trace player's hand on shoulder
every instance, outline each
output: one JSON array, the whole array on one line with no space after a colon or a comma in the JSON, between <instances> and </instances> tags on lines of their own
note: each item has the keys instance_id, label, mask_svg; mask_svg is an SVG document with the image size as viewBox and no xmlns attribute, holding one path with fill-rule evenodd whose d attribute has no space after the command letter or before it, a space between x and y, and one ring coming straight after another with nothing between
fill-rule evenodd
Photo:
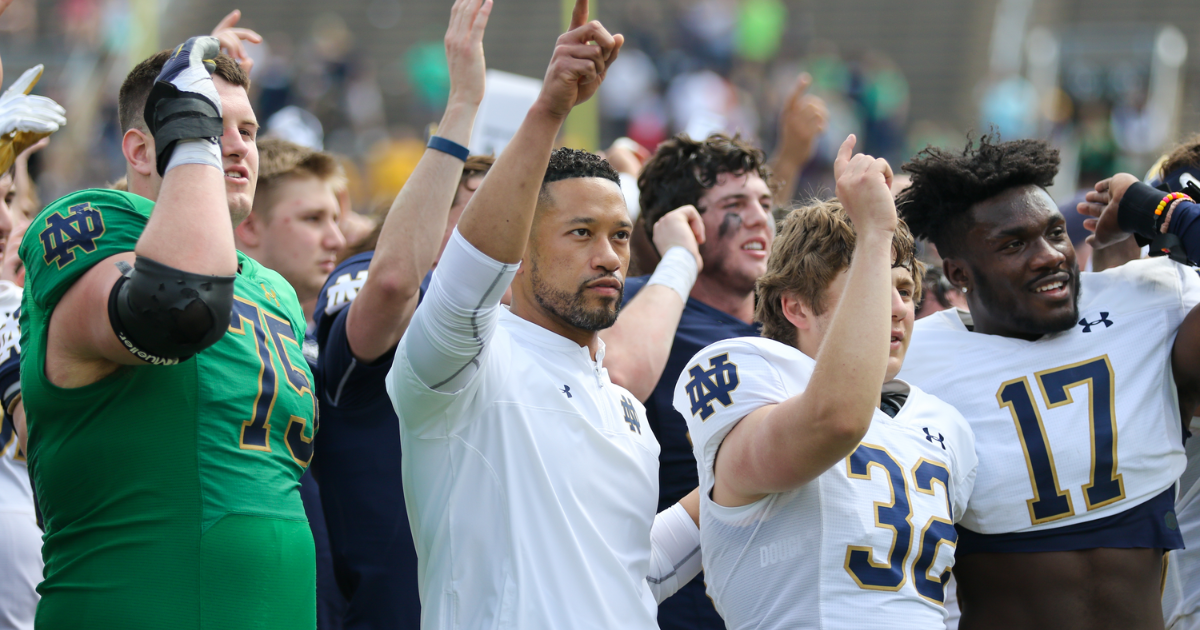
<instances>
[{"instance_id":1,"label":"player's hand on shoulder","mask_svg":"<svg viewBox=\"0 0 1200 630\"><path fill-rule=\"evenodd\" d=\"M654 225L653 240L655 246L660 254L664 254L673 247L681 246L688 250L696 258L698 269L703 269L703 262L697 246L704 243L706 238L703 222L695 206L688 204L675 209L661 217Z\"/></svg>"},{"instance_id":2,"label":"player's hand on shoulder","mask_svg":"<svg viewBox=\"0 0 1200 630\"><path fill-rule=\"evenodd\" d=\"M478 106L481 102L484 94L486 68L483 45L483 38L494 0L456 0L452 6L449 26L444 39L451 86L450 103L461 103Z\"/></svg>"},{"instance_id":3,"label":"player's hand on shoulder","mask_svg":"<svg viewBox=\"0 0 1200 630\"><path fill-rule=\"evenodd\" d=\"M598 21L587 21L589 10L588 0L576 0L569 30L558 38L538 101L548 114L563 118L577 105L584 102L596 93L609 67L616 59L624 40L622 35L613 35Z\"/></svg>"},{"instance_id":4,"label":"player's hand on shoulder","mask_svg":"<svg viewBox=\"0 0 1200 630\"><path fill-rule=\"evenodd\" d=\"M1137 177L1127 173L1120 173L1096 183L1095 189L1085 194L1085 200L1077 205L1077 212L1091 218L1084 220L1084 227L1094 232L1087 240L1094 248L1099 249L1113 245L1129 238L1131 234L1120 229L1118 221L1118 209L1125 192L1133 184L1139 181Z\"/></svg>"},{"instance_id":5,"label":"player's hand on shoulder","mask_svg":"<svg viewBox=\"0 0 1200 630\"><path fill-rule=\"evenodd\" d=\"M886 160L863 154L853 154L856 138L852 133L841 146L834 164L837 195L859 234L871 228L891 232L896 229L898 221L894 199L891 192L893 172Z\"/></svg>"},{"instance_id":6,"label":"player's hand on shoulder","mask_svg":"<svg viewBox=\"0 0 1200 630\"><path fill-rule=\"evenodd\" d=\"M212 31L211 35L219 40L220 48L236 61L247 74L251 72L254 62L247 52L243 41L258 44L263 42L262 36L252 29L235 27L242 15L240 10L235 9L225 16Z\"/></svg>"}]
</instances>

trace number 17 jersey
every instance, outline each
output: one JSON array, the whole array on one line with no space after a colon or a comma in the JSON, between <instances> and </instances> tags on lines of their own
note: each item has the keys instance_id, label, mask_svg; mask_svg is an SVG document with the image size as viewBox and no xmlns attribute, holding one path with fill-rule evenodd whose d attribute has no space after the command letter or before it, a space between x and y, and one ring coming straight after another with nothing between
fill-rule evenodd
<instances>
[{"instance_id":1,"label":"number 17 jersey","mask_svg":"<svg viewBox=\"0 0 1200 630\"><path fill-rule=\"evenodd\" d=\"M901 376L957 407L976 433L980 468L962 527L958 553L1065 551L1104 547L1181 548L1182 543L1173 509L1172 487L1185 467L1181 417L1171 366L1171 353L1178 327L1191 308L1200 301L1200 280L1194 270L1163 258L1136 261L1101 273L1081 273L1078 321L1073 328L1030 341L972 332L968 327L969 314L951 309L918 321Z\"/></svg>"},{"instance_id":2,"label":"number 17 jersey","mask_svg":"<svg viewBox=\"0 0 1200 630\"><path fill-rule=\"evenodd\" d=\"M279 275L239 253L231 325L219 342L177 365L123 366L93 384L69 389L54 386L44 375L50 317L65 292L90 268L113 255L133 250L153 208L153 202L131 193L86 189L51 203L31 224L19 250L27 270L22 312L21 386L29 427L29 469L44 517L44 577L35 623L40 630L76 628L171 629L247 628L274 629L315 628L315 547L299 494L299 478L310 461L316 416L309 369L301 351L304 318L293 289Z\"/></svg>"}]
</instances>

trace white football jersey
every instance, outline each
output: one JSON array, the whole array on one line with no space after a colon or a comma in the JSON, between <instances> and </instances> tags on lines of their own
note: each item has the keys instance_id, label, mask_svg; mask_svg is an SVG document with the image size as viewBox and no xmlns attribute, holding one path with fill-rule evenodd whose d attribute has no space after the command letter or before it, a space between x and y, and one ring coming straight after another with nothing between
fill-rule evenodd
<instances>
[{"instance_id":1,"label":"white football jersey","mask_svg":"<svg viewBox=\"0 0 1200 630\"><path fill-rule=\"evenodd\" d=\"M0 511L34 515L34 501L29 479L27 464L24 455L20 453L15 430L10 419L0 409L0 416L6 416L0 422ZM20 332L15 314L21 303L22 289L7 281L0 281L0 364L9 359L14 351L19 352ZM2 396L6 401L9 396Z\"/></svg>"},{"instance_id":2,"label":"white football jersey","mask_svg":"<svg viewBox=\"0 0 1200 630\"><path fill-rule=\"evenodd\" d=\"M673 404L688 421L698 467L701 493L701 540L707 589L729 628L878 628L890 630L940 628L944 622L943 587L949 576L957 534L952 524L964 513L975 475L974 437L964 419L952 407L904 382L889 382L883 391L908 392L907 400L894 419L877 409L865 438L851 455L802 487L732 509L712 502L715 457L723 439L743 417L762 406L779 403L804 392L816 362L796 349L769 339L744 337L711 344L695 356L677 382Z\"/></svg>"},{"instance_id":3,"label":"white football jersey","mask_svg":"<svg viewBox=\"0 0 1200 630\"><path fill-rule=\"evenodd\" d=\"M977 437L979 465L974 491L961 525L974 532L987 535L1032 532L1081 523L1121 513L1158 496L1173 485L1185 467L1179 406L1170 363L1173 342L1180 322L1200 299L1200 280L1194 270L1163 258L1135 261L1103 273L1082 273L1078 324L1071 329L1030 341L968 331L969 314L951 309L918 321L900 377L921 387L956 407L967 419ZM1175 529L1173 518L1167 518L1166 528Z\"/></svg>"}]
</instances>

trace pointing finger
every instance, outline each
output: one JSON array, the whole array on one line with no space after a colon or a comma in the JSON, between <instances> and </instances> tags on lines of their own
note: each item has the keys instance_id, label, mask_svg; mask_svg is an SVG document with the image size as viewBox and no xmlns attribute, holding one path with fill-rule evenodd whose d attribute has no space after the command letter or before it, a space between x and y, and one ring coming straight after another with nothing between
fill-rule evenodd
<instances>
[{"instance_id":1,"label":"pointing finger","mask_svg":"<svg viewBox=\"0 0 1200 630\"><path fill-rule=\"evenodd\" d=\"M812 82L812 78L810 74L806 72L802 72L799 76L789 96L788 102L796 102L806 93Z\"/></svg>"},{"instance_id":2,"label":"pointing finger","mask_svg":"<svg viewBox=\"0 0 1200 630\"><path fill-rule=\"evenodd\" d=\"M848 165L853 155L853 149L856 142L856 138L854 134L850 134L840 147L834 162L835 178L839 178Z\"/></svg>"},{"instance_id":3,"label":"pointing finger","mask_svg":"<svg viewBox=\"0 0 1200 630\"><path fill-rule=\"evenodd\" d=\"M216 26L213 31L213 34L220 30L232 27L238 22L241 16L240 10L235 9L225 16Z\"/></svg>"},{"instance_id":4,"label":"pointing finger","mask_svg":"<svg viewBox=\"0 0 1200 630\"><path fill-rule=\"evenodd\" d=\"M589 4L588 0L576 0L571 19L569 30L573 30L582 26L587 23L589 12Z\"/></svg>"}]
</instances>

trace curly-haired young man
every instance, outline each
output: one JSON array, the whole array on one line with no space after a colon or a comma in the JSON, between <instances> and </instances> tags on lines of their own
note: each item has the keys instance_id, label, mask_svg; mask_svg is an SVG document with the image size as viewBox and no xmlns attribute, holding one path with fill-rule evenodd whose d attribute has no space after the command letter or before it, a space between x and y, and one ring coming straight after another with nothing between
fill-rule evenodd
<instances>
[{"instance_id":1,"label":"curly-haired young man","mask_svg":"<svg viewBox=\"0 0 1200 630\"><path fill-rule=\"evenodd\" d=\"M1064 219L1046 190L1058 169L1058 154L1043 142L1027 140L1008 142L985 136L959 152L927 149L906 166L913 184L898 197L900 213L916 235L933 241L944 258L945 277L966 296L971 312L943 311L918 322L902 377L954 405L967 418L977 437L979 464L974 492L959 527L955 571L963 614L959 628L1147 629L1164 627L1159 599L1164 551L1183 546L1174 510L1174 485L1184 468L1183 424L1200 398L1200 316L1192 309L1200 300L1200 280L1192 270L1165 258L1137 261L1100 273L1080 273Z\"/></svg>"},{"instance_id":2,"label":"curly-haired young man","mask_svg":"<svg viewBox=\"0 0 1200 630\"><path fill-rule=\"evenodd\" d=\"M646 404L647 418L662 447L659 470L660 510L674 504L696 487L699 480L686 420L672 406L674 383L694 353L719 340L758 335L754 317L754 284L765 271L775 231L772 213L775 182L762 152L739 138L717 133L699 141L682 134L663 142L639 175L640 201L646 228L662 258L652 276L630 278L626 287L626 305L615 326L601 334L609 349L608 369L614 381L625 387ZM659 627L670 630L722 629L726 626L705 593L703 576L699 576L659 607Z\"/></svg>"}]
</instances>

